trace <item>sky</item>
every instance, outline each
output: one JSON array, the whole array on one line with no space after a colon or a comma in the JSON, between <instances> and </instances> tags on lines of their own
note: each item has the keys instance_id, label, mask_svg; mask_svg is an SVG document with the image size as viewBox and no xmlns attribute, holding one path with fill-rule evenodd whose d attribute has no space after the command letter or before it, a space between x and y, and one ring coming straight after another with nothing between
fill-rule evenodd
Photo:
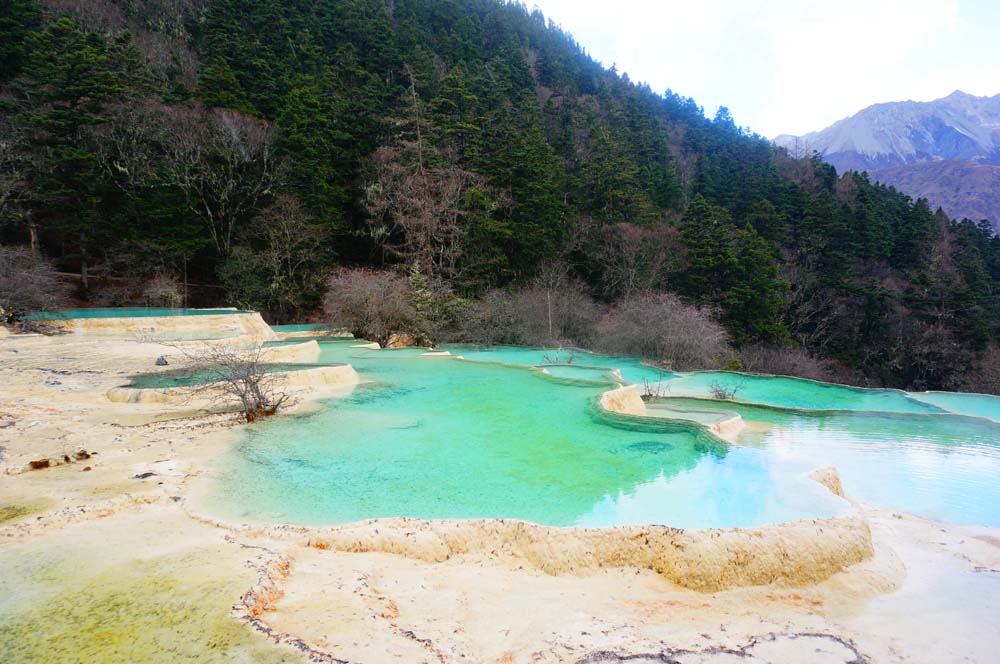
<instances>
[{"instance_id":1,"label":"sky","mask_svg":"<svg viewBox=\"0 0 1000 664\"><path fill-rule=\"evenodd\" d=\"M768 137L819 130L874 103L907 100L928 101L945 96L957 89L979 96L1000 94L1000 0L524 0L571 33L593 58L662 93L668 89L695 100L711 117L721 104L728 107L737 123Z\"/></svg>"}]
</instances>

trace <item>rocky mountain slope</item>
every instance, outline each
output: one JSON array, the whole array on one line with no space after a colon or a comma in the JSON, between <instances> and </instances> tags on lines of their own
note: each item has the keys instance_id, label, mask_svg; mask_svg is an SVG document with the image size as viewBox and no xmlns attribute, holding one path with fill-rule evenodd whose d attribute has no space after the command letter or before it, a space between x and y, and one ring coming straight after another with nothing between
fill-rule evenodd
<instances>
[{"instance_id":1,"label":"rocky mountain slope","mask_svg":"<svg viewBox=\"0 0 1000 664\"><path fill-rule=\"evenodd\" d=\"M996 229L1000 223L1000 166L968 160L936 160L881 170L872 174L873 178L917 198L925 198L935 207L943 207L952 217L976 220L988 219Z\"/></svg>"},{"instance_id":2,"label":"rocky mountain slope","mask_svg":"<svg viewBox=\"0 0 1000 664\"><path fill-rule=\"evenodd\" d=\"M933 207L941 207L955 218L989 219L996 229L1000 223L1000 126L1000 96L980 97L957 91L946 97L930 102L899 102L876 104L823 130L800 136L781 135L773 141L796 154L818 153L841 172L852 170L869 171L874 180L891 185L912 196L928 198Z\"/></svg>"}]
</instances>

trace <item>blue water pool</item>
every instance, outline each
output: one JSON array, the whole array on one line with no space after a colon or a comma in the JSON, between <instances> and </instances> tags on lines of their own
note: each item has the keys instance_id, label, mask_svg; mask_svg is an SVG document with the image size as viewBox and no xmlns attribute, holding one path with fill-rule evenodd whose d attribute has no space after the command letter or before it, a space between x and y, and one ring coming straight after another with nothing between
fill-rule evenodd
<instances>
[{"instance_id":1,"label":"blue water pool","mask_svg":"<svg viewBox=\"0 0 1000 664\"><path fill-rule=\"evenodd\" d=\"M351 363L367 382L309 415L284 417L247 427L227 458L226 471L206 498L209 508L229 518L251 521L332 524L378 517L461 518L517 518L555 526L608 526L626 524L664 524L685 528L749 526L842 514L849 506L805 477L809 471L832 463L840 469L849 492L864 501L952 521L1000 525L1000 424L945 412L942 406L914 399L899 391L865 390L779 377L746 377L726 373L674 374L646 366L635 359L576 352L572 357L538 349L448 346L453 357L427 357L424 349L370 350L340 342L322 344L320 363ZM653 405L659 418L678 412L677 419L645 419L607 415L595 405L599 395L621 381L679 383L685 392L702 393L718 380L742 379L740 396L781 407L697 399L670 399ZM749 425L735 446L709 434L704 426L729 417L736 410Z\"/></svg>"}]
</instances>

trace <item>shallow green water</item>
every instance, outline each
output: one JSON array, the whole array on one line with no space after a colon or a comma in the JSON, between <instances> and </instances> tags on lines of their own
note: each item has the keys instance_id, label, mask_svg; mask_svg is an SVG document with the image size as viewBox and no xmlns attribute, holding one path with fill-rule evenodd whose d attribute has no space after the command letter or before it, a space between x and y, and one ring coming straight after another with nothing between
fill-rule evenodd
<instances>
[{"instance_id":1,"label":"shallow green water","mask_svg":"<svg viewBox=\"0 0 1000 664\"><path fill-rule=\"evenodd\" d=\"M735 390L734 401L770 405L785 408L816 410L857 410L908 413L922 413L943 412L941 408L909 397L905 391L866 389L789 377L748 375L725 372L699 372L682 375L664 384L664 396L681 396L712 397L715 385L730 390Z\"/></svg>"},{"instance_id":2,"label":"shallow green water","mask_svg":"<svg viewBox=\"0 0 1000 664\"><path fill-rule=\"evenodd\" d=\"M125 387L140 389L161 389L204 385L217 378L219 374L215 371L203 370L175 369L166 369L161 371L134 375L130 377ZM319 364L291 363L272 363L264 366L264 372L269 373L288 371L297 371L324 366Z\"/></svg>"},{"instance_id":3,"label":"shallow green water","mask_svg":"<svg viewBox=\"0 0 1000 664\"><path fill-rule=\"evenodd\" d=\"M652 383L677 378L679 374L668 372L643 364L640 359L633 357L604 355L577 349L540 349L504 346L498 347L483 347L464 345L446 345L441 348L469 360L487 362L496 362L528 366L538 366L554 364L566 364L576 367L602 367L618 369L624 381L643 385L644 381Z\"/></svg>"},{"instance_id":4,"label":"shallow green water","mask_svg":"<svg viewBox=\"0 0 1000 664\"><path fill-rule=\"evenodd\" d=\"M69 309L51 312L44 312L32 314L28 318L38 320L93 319L98 318L135 318L177 316L219 315L248 312L229 309L198 309L164 308L123 307L121 308L89 308Z\"/></svg>"},{"instance_id":5,"label":"shallow green water","mask_svg":"<svg viewBox=\"0 0 1000 664\"><path fill-rule=\"evenodd\" d=\"M328 325L320 324L287 324L285 325L271 325L271 328L278 333L286 333L314 331L318 332L325 331L330 329Z\"/></svg>"},{"instance_id":6,"label":"shallow green water","mask_svg":"<svg viewBox=\"0 0 1000 664\"><path fill-rule=\"evenodd\" d=\"M322 344L321 363L350 362L367 381L349 397L332 400L312 415L277 419L248 427L242 442L231 450L226 473L208 499L209 506L225 516L244 520L331 524L392 515L431 518L518 518L556 526L658 523L687 528L750 526L843 513L847 505L804 477L808 471L836 464L849 492L864 501L952 521L1000 526L1000 424L944 413L941 407L892 390L865 390L787 378L742 376L728 373L673 374L642 365L637 359L519 348L445 347L459 358L425 357L423 349L384 351L362 349L340 342ZM659 381L684 393L708 393L716 380L741 381L737 399L781 404L782 408L699 399L668 399L654 405L657 415L679 420L650 420L607 415L594 404L599 395L620 380L610 369L616 367L627 382ZM771 425L751 427L736 447L724 443L702 428L737 411L748 421Z\"/></svg>"},{"instance_id":7,"label":"shallow green water","mask_svg":"<svg viewBox=\"0 0 1000 664\"><path fill-rule=\"evenodd\" d=\"M666 400L660 402L647 403L647 414L654 417L686 420L706 425L716 424L731 418L735 413L731 410L721 410L705 408L700 408L695 405L691 406L684 406L676 405Z\"/></svg>"},{"instance_id":8,"label":"shallow green water","mask_svg":"<svg viewBox=\"0 0 1000 664\"><path fill-rule=\"evenodd\" d=\"M606 416L593 403L609 384L548 376L538 371L490 363L422 356L423 350L377 351L324 345L323 362L350 362L363 377L377 382L359 387L350 398L333 400L310 416L284 418L248 427L246 437L231 453L226 474L209 503L229 516L248 520L335 523L387 516L434 518L508 517L555 525L611 525L629 523L662 523L682 527L744 526L840 513L846 505L760 450L729 447L694 425Z\"/></svg>"},{"instance_id":9,"label":"shallow green water","mask_svg":"<svg viewBox=\"0 0 1000 664\"><path fill-rule=\"evenodd\" d=\"M933 392L910 393L911 398L928 403L954 413L976 417L985 418L1000 422L1000 397L989 395L965 393Z\"/></svg>"}]
</instances>

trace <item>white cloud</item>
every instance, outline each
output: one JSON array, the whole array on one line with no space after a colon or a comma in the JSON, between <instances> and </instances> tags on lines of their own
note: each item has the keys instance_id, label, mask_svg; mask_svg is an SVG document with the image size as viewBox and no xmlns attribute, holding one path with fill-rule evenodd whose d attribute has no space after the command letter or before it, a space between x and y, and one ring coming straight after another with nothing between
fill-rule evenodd
<instances>
[{"instance_id":1,"label":"white cloud","mask_svg":"<svg viewBox=\"0 0 1000 664\"><path fill-rule=\"evenodd\" d=\"M768 136L820 129L873 103L905 99L934 99L959 88L974 94L1000 93L1000 42L991 33L1000 23L1000 4L987 0L842 0L836 3L801 0L703 0L699 2L649 2L641 0L535 0L534 4L569 31L596 58L663 92L668 87L685 96L691 96L711 114L720 104L729 106L738 122Z\"/></svg>"}]
</instances>

